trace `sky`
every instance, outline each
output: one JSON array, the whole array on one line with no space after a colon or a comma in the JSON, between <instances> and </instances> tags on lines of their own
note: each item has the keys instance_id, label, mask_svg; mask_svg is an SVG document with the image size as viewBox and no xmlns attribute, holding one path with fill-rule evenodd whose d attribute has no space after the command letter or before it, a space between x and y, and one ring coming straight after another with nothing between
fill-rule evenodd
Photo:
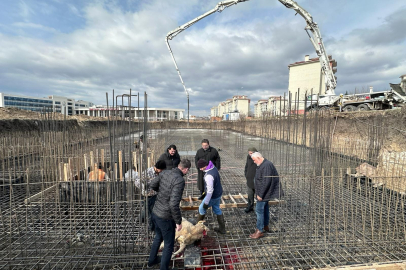
<instances>
[{"instance_id":1,"label":"sky","mask_svg":"<svg viewBox=\"0 0 406 270\"><path fill-rule=\"evenodd\" d=\"M214 8L219 1L202 0L0 0L0 92L38 97L57 95L92 102L99 105L106 104L106 91L111 104L113 88L116 94L140 93L142 107L144 92L148 95L148 107L187 109L187 98L165 42L166 35L174 29ZM210 108L235 95L247 95L252 105L260 99L266 99L272 95L282 95L288 91L289 64L304 60L304 56L318 57L304 29L306 23L302 17L276 0L250 0L233 6L204 18L169 41L186 87L190 89L190 115L205 116L210 115ZM314 21L318 23L327 53L337 61L337 93L366 90L372 85L376 91L389 89L389 83L399 83L401 75L406 74L406 0L383 1L379 0L296 0L300 5L312 15Z\"/></svg>"}]
</instances>

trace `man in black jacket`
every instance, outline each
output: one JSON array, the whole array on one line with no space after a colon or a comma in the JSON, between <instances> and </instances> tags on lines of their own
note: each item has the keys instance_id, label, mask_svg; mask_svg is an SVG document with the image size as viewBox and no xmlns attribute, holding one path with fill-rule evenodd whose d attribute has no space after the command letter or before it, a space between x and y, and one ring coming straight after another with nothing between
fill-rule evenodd
<instances>
[{"instance_id":1,"label":"man in black jacket","mask_svg":"<svg viewBox=\"0 0 406 270\"><path fill-rule=\"evenodd\" d=\"M257 152L257 149L254 147L250 147L248 150L247 160L246 163L244 173L245 176L247 181L247 185L248 203L247 208L243 210L247 213L253 211L254 201L255 188L254 183L254 179L257 167L257 166L253 161L251 157L253 153Z\"/></svg>"},{"instance_id":2,"label":"man in black jacket","mask_svg":"<svg viewBox=\"0 0 406 270\"><path fill-rule=\"evenodd\" d=\"M270 232L269 225L270 216L269 213L269 200L279 199L283 195L283 191L279 180L279 176L277 171L273 164L268 160L264 158L259 152L255 152L257 153L253 153L251 157L256 165L258 166L256 171L255 178L255 189L257 201L256 206L257 223L256 225L257 229L256 229L255 233L251 234L249 238L257 239L263 236L263 231Z\"/></svg>"},{"instance_id":3,"label":"man in black jacket","mask_svg":"<svg viewBox=\"0 0 406 270\"><path fill-rule=\"evenodd\" d=\"M160 156L158 160L162 160L165 161L167 170L172 170L172 168L175 168L179 166L180 160L181 159L179 154L175 145L170 145L167 149L166 153L164 153Z\"/></svg>"},{"instance_id":4,"label":"man in black jacket","mask_svg":"<svg viewBox=\"0 0 406 270\"><path fill-rule=\"evenodd\" d=\"M164 170L150 183L149 187L158 192L157 198L152 213L152 221L155 226L155 237L151 249L148 264L148 268L160 262L161 263L160 270L168 269L174 248L175 236L175 230L179 232L182 228L182 218L179 205L182 198L185 183L183 176L187 174L191 166L191 162L188 159L180 160L178 167L171 170ZM157 254L162 241L164 241L164 248L161 261L158 260Z\"/></svg>"},{"instance_id":5,"label":"man in black jacket","mask_svg":"<svg viewBox=\"0 0 406 270\"><path fill-rule=\"evenodd\" d=\"M202 148L197 151L195 157L195 162L196 168L198 168L197 163L200 159L203 159L207 161L207 162L212 161L212 162L218 170L220 170L221 160L220 162L220 157L217 150L209 145L209 140L207 139L203 139L201 143L202 147ZM204 198L205 194L204 190L205 190L203 177L204 173L203 171L199 170L198 171L198 175L197 184L199 191L200 189L201 196L197 199L201 200Z\"/></svg>"}]
</instances>

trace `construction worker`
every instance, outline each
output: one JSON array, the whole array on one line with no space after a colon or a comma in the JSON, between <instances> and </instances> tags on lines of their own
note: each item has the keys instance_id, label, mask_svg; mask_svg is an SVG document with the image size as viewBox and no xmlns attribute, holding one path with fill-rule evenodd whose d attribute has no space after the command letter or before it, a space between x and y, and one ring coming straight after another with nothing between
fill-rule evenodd
<instances>
[{"instance_id":1,"label":"construction worker","mask_svg":"<svg viewBox=\"0 0 406 270\"><path fill-rule=\"evenodd\" d=\"M88 175L88 180L91 181L96 181L96 180L100 181L109 180L107 173L105 173L101 164L99 164L98 168L96 170L92 170Z\"/></svg>"}]
</instances>

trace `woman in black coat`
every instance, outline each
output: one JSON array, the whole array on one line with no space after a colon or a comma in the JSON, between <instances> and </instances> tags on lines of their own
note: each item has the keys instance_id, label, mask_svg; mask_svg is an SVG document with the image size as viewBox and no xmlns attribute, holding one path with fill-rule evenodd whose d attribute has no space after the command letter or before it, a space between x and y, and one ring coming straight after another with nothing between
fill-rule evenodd
<instances>
[{"instance_id":1,"label":"woman in black coat","mask_svg":"<svg viewBox=\"0 0 406 270\"><path fill-rule=\"evenodd\" d=\"M162 160L165 161L166 165L166 170L172 170L172 168L177 168L180 162L180 155L179 155L175 145L170 145L167 149L166 153L164 153L160 156L158 160Z\"/></svg>"}]
</instances>

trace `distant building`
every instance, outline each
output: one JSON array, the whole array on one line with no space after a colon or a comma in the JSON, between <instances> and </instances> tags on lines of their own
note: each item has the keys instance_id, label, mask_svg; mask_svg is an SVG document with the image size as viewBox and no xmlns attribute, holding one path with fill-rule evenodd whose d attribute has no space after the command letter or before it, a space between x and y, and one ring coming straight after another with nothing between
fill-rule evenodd
<instances>
[{"instance_id":1,"label":"distant building","mask_svg":"<svg viewBox=\"0 0 406 270\"><path fill-rule=\"evenodd\" d=\"M87 108L94 105L93 103L85 101L76 101L72 99L66 97L58 96L50 96L47 98L41 98L12 94L0 93L0 107L12 107L32 111L39 112L43 111L60 113L68 115L73 115L77 114L76 109L83 108Z\"/></svg>"},{"instance_id":2,"label":"distant building","mask_svg":"<svg viewBox=\"0 0 406 270\"><path fill-rule=\"evenodd\" d=\"M249 115L250 107L250 100L247 96L243 95L239 95L237 96L233 96L233 98L227 100L219 103L218 105L211 108L211 113L210 115L212 120L217 120L221 119L226 120L233 120L238 119L242 116L246 117ZM234 113L232 117L230 117L230 113ZM237 117L235 113L238 113L238 117Z\"/></svg>"},{"instance_id":3,"label":"distant building","mask_svg":"<svg viewBox=\"0 0 406 270\"><path fill-rule=\"evenodd\" d=\"M254 116L255 118L259 118L262 117L266 115L268 111L268 101L267 99L263 99L261 100L257 100L259 101L255 104L254 105Z\"/></svg>"},{"instance_id":4,"label":"distant building","mask_svg":"<svg viewBox=\"0 0 406 270\"><path fill-rule=\"evenodd\" d=\"M149 121L155 121L176 120L180 120L184 118L184 109L160 108L147 108L147 113L144 114L144 108L139 109L135 107L130 108L127 106L108 107L103 105L99 105L86 108L79 108L80 112L77 114L82 114L90 116L99 117L108 117L110 111L110 117L115 115L125 119L131 118L132 119L138 119L143 120L146 116ZM190 119L194 118L194 116L190 116Z\"/></svg>"},{"instance_id":5,"label":"distant building","mask_svg":"<svg viewBox=\"0 0 406 270\"><path fill-rule=\"evenodd\" d=\"M296 62L288 65L289 71L289 84L288 88L292 95L292 100L306 100L305 94L310 95L311 93L316 94L325 94L326 88L324 75L322 71L321 64L318 58L309 58L309 55L306 55L304 61ZM337 62L329 55L330 66L333 68L333 72L336 73ZM299 93L299 97L296 96L296 93Z\"/></svg>"}]
</instances>

